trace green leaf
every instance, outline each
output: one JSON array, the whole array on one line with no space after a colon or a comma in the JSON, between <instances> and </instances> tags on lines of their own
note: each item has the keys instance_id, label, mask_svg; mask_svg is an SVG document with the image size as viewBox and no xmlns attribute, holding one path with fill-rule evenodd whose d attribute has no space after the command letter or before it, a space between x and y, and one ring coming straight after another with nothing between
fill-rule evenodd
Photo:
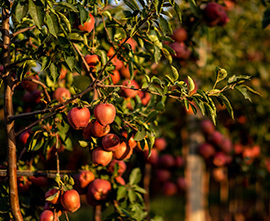
<instances>
[{"instance_id":1,"label":"green leaf","mask_svg":"<svg viewBox=\"0 0 270 221\"><path fill-rule=\"evenodd\" d=\"M34 21L34 22L37 26L37 27L41 29L42 23L43 25L44 17L44 5L40 2L42 1L37 0L34 2L33 0L29 0L29 11L30 15Z\"/></svg>"},{"instance_id":2,"label":"green leaf","mask_svg":"<svg viewBox=\"0 0 270 221\"><path fill-rule=\"evenodd\" d=\"M178 18L179 22L182 23L182 13L180 8L178 4L176 2L174 5L174 9Z\"/></svg>"},{"instance_id":3,"label":"green leaf","mask_svg":"<svg viewBox=\"0 0 270 221\"><path fill-rule=\"evenodd\" d=\"M171 55L170 52L166 49L168 48L162 48L163 56L164 54L165 58L169 61L169 65L170 63L171 65L173 60Z\"/></svg>"},{"instance_id":4,"label":"green leaf","mask_svg":"<svg viewBox=\"0 0 270 221\"><path fill-rule=\"evenodd\" d=\"M65 55L65 59L66 63L68 66L70 70L71 71L72 71L75 65L75 63L76 59L72 56L66 57Z\"/></svg>"},{"instance_id":5,"label":"green leaf","mask_svg":"<svg viewBox=\"0 0 270 221\"><path fill-rule=\"evenodd\" d=\"M142 174L141 176L141 172L139 168L136 168L132 170L130 175L129 178L129 182L131 185L136 184L138 184L140 182Z\"/></svg>"},{"instance_id":6,"label":"green leaf","mask_svg":"<svg viewBox=\"0 0 270 221\"><path fill-rule=\"evenodd\" d=\"M131 188L129 191L128 189L128 197L131 203L134 203L136 199L136 195L135 190L134 192Z\"/></svg>"},{"instance_id":7,"label":"green leaf","mask_svg":"<svg viewBox=\"0 0 270 221\"><path fill-rule=\"evenodd\" d=\"M18 4L16 5L15 14L16 18L20 23L23 17L24 18L27 13L28 6L27 2L19 1L18 0Z\"/></svg>"},{"instance_id":8,"label":"green leaf","mask_svg":"<svg viewBox=\"0 0 270 221\"><path fill-rule=\"evenodd\" d=\"M72 151L73 151L73 145L72 141L70 137L67 137L64 141L65 145L64 143L65 147L65 150Z\"/></svg>"},{"instance_id":9,"label":"green leaf","mask_svg":"<svg viewBox=\"0 0 270 221\"><path fill-rule=\"evenodd\" d=\"M50 13L46 13L46 21L49 31L53 36L57 38L57 35L59 31L58 20L56 16L54 15L56 14Z\"/></svg>"},{"instance_id":10,"label":"green leaf","mask_svg":"<svg viewBox=\"0 0 270 221\"><path fill-rule=\"evenodd\" d=\"M67 2L56 2L55 5L60 6L64 8L70 9L72 11L77 13L78 11L76 7L74 5Z\"/></svg>"},{"instance_id":11,"label":"green leaf","mask_svg":"<svg viewBox=\"0 0 270 221\"><path fill-rule=\"evenodd\" d=\"M79 75L74 77L73 85L78 89L82 91L83 91L91 84L91 80L90 77L83 75Z\"/></svg>"},{"instance_id":12,"label":"green leaf","mask_svg":"<svg viewBox=\"0 0 270 221\"><path fill-rule=\"evenodd\" d=\"M221 81L227 77L227 71L224 69L217 67L216 68L216 72L215 70L216 76L216 83L214 84L216 84Z\"/></svg>"},{"instance_id":13,"label":"green leaf","mask_svg":"<svg viewBox=\"0 0 270 221\"><path fill-rule=\"evenodd\" d=\"M172 73L171 73L170 77L171 77L173 81L175 81L179 78L179 74L177 69L172 65L170 65Z\"/></svg>"},{"instance_id":14,"label":"green leaf","mask_svg":"<svg viewBox=\"0 0 270 221\"><path fill-rule=\"evenodd\" d=\"M131 0L124 0L123 2L130 8L134 11L139 10L140 10L140 9L137 3L135 2L137 1Z\"/></svg>"},{"instance_id":15,"label":"green leaf","mask_svg":"<svg viewBox=\"0 0 270 221\"><path fill-rule=\"evenodd\" d=\"M137 185L133 185L133 189L138 192L144 194L148 193L147 192L146 190L142 188Z\"/></svg>"},{"instance_id":16,"label":"green leaf","mask_svg":"<svg viewBox=\"0 0 270 221\"><path fill-rule=\"evenodd\" d=\"M233 84L237 83L240 84L251 79L251 76L241 75L236 76L238 75L236 75L234 75L228 79L228 84Z\"/></svg>"},{"instance_id":17,"label":"green leaf","mask_svg":"<svg viewBox=\"0 0 270 221\"><path fill-rule=\"evenodd\" d=\"M189 91L190 92L191 92L195 89L195 85L193 80L189 75L188 77Z\"/></svg>"},{"instance_id":18,"label":"green leaf","mask_svg":"<svg viewBox=\"0 0 270 221\"><path fill-rule=\"evenodd\" d=\"M136 141L140 141L144 139L146 135L146 132L144 128L140 129L142 130L138 130L134 137L135 142Z\"/></svg>"},{"instance_id":19,"label":"green leaf","mask_svg":"<svg viewBox=\"0 0 270 221\"><path fill-rule=\"evenodd\" d=\"M127 191L126 187L124 186L120 186L117 190L117 201L118 201L126 197Z\"/></svg>"},{"instance_id":20,"label":"green leaf","mask_svg":"<svg viewBox=\"0 0 270 221\"><path fill-rule=\"evenodd\" d=\"M106 10L107 11L103 11L102 14L103 15L107 17L108 19L109 17L110 22L112 20L112 16L110 12Z\"/></svg>"},{"instance_id":21,"label":"green leaf","mask_svg":"<svg viewBox=\"0 0 270 221\"><path fill-rule=\"evenodd\" d=\"M262 28L265 29L270 23L270 9L268 9L264 12L262 22Z\"/></svg>"},{"instance_id":22,"label":"green leaf","mask_svg":"<svg viewBox=\"0 0 270 221\"><path fill-rule=\"evenodd\" d=\"M51 195L44 200L48 201L52 201L55 197L59 197L59 193L58 190L55 194Z\"/></svg>"},{"instance_id":23,"label":"green leaf","mask_svg":"<svg viewBox=\"0 0 270 221\"><path fill-rule=\"evenodd\" d=\"M228 111L232 119L234 119L234 114L232 106L229 100L225 95L221 93L220 95L219 93L219 97L222 101L226 107L226 108Z\"/></svg>"},{"instance_id":24,"label":"green leaf","mask_svg":"<svg viewBox=\"0 0 270 221\"><path fill-rule=\"evenodd\" d=\"M56 81L60 74L58 72L56 65L53 63L51 63L50 66L50 75L52 78L53 82L57 82Z\"/></svg>"},{"instance_id":25,"label":"green leaf","mask_svg":"<svg viewBox=\"0 0 270 221\"><path fill-rule=\"evenodd\" d=\"M154 47L154 59L155 63L158 63L160 61L161 57L161 51L159 47L155 46Z\"/></svg>"},{"instance_id":26,"label":"green leaf","mask_svg":"<svg viewBox=\"0 0 270 221\"><path fill-rule=\"evenodd\" d=\"M83 23L87 21L90 17L89 18L89 13L87 11L82 5L78 5L79 10L80 14L80 22L83 26Z\"/></svg>"},{"instance_id":27,"label":"green leaf","mask_svg":"<svg viewBox=\"0 0 270 221\"><path fill-rule=\"evenodd\" d=\"M172 35L172 29L170 23L162 16L160 16L160 27L162 31L165 35L170 35L168 36Z\"/></svg>"},{"instance_id":28,"label":"green leaf","mask_svg":"<svg viewBox=\"0 0 270 221\"><path fill-rule=\"evenodd\" d=\"M246 87L240 86L236 86L235 89L236 89L243 95L245 99L250 100L248 101L252 102L251 98Z\"/></svg>"},{"instance_id":29,"label":"green leaf","mask_svg":"<svg viewBox=\"0 0 270 221\"><path fill-rule=\"evenodd\" d=\"M71 32L71 26L70 22L66 16L60 12L58 12L58 14L63 22L64 22L68 30L68 32Z\"/></svg>"}]
</instances>

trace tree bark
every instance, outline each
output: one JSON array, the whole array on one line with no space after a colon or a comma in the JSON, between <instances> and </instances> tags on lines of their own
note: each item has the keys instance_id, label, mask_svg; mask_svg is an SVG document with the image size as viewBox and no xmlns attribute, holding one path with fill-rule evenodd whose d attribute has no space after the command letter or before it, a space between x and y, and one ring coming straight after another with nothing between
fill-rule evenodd
<instances>
[{"instance_id":1,"label":"tree bark","mask_svg":"<svg viewBox=\"0 0 270 221\"><path fill-rule=\"evenodd\" d=\"M94 207L94 221L102 221L102 205L98 205Z\"/></svg>"},{"instance_id":2,"label":"tree bark","mask_svg":"<svg viewBox=\"0 0 270 221\"><path fill-rule=\"evenodd\" d=\"M16 139L14 127L14 121L6 120L13 115L13 105L12 101L13 91L12 92L13 81L10 70L10 50L9 17L9 11L3 8L2 11L2 18L3 24L2 28L3 44L3 58L4 72L3 77L5 89L4 101L5 121L5 126L7 138L8 158L8 169L10 202L11 212L15 221L22 221L23 219L20 209L18 194L17 181L17 168L16 145Z\"/></svg>"}]
</instances>

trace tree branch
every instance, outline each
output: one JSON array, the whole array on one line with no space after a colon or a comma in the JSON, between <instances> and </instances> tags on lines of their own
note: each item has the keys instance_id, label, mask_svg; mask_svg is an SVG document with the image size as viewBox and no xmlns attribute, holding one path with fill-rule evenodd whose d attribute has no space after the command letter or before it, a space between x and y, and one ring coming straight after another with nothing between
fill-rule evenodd
<instances>
[{"instance_id":1,"label":"tree branch","mask_svg":"<svg viewBox=\"0 0 270 221\"><path fill-rule=\"evenodd\" d=\"M35 26L31 26L20 30L12 34L11 33L11 38L13 38L19 34L27 31L30 30L34 29L36 26L34 25Z\"/></svg>"},{"instance_id":2,"label":"tree branch","mask_svg":"<svg viewBox=\"0 0 270 221\"><path fill-rule=\"evenodd\" d=\"M2 8L2 28L3 48L2 52L3 58L4 72L3 76L5 76L4 81L4 87L5 85L4 94L4 100L5 122L5 127L7 136L8 160L8 167L9 189L9 197L12 215L15 221L23 221L23 217L20 210L17 181L17 168L16 145L16 139L14 127L14 121L9 121L8 118L14 114L13 107L13 93L12 88L13 82L9 66L11 62L10 59L10 39L9 28L10 30L9 21L9 14L8 9Z\"/></svg>"}]
</instances>

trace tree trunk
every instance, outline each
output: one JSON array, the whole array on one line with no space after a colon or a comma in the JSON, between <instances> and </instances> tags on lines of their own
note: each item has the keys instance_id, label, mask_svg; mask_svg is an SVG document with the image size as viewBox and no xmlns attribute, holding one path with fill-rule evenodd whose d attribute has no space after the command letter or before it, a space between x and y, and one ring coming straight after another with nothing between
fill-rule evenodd
<instances>
[{"instance_id":1,"label":"tree trunk","mask_svg":"<svg viewBox=\"0 0 270 221\"><path fill-rule=\"evenodd\" d=\"M2 18L3 24L2 28L3 44L3 60L4 70L3 77L5 89L4 101L5 121L5 126L7 138L8 158L8 172L9 182L10 204L11 210L14 220L18 221L22 221L23 219L20 209L18 194L17 181L17 168L16 145L16 140L14 126L14 121L9 121L9 117L13 115L13 106L12 99L13 93L12 88L13 82L10 70L10 46L9 23L9 14L8 10L4 9L2 11Z\"/></svg>"}]
</instances>

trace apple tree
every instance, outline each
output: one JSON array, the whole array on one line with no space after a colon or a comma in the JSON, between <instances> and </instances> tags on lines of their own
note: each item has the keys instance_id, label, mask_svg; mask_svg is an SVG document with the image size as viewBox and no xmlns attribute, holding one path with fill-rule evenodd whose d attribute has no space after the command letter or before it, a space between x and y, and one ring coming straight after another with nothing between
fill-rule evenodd
<instances>
[{"instance_id":1,"label":"apple tree","mask_svg":"<svg viewBox=\"0 0 270 221\"><path fill-rule=\"evenodd\" d=\"M37 219L40 215L40 220L57 219L62 213L67 217L67 212L76 212L80 207L80 194L85 194L87 203L94 207L97 221L102 207L112 206L114 210L108 219L115 220L143 220L148 216L143 197L146 192L141 186L142 175L139 168L129 168L125 165L136 157L136 152L145 151L149 157L157 136L159 119L168 104L171 109L176 102L191 112L209 116L216 123L218 103L224 105L233 119L233 110L226 92L237 88L246 87L242 93L255 92L249 87L242 86L251 78L245 75L231 75L221 67L210 68L208 74L200 73L206 82L210 74L214 80L210 89L204 89L202 85L197 85L187 71L183 76L181 70L189 65L197 67L199 58L195 38L199 41L198 26L203 25L204 31L211 27L223 27L228 21L227 15L220 4L189 0L180 4L172 0L147 0L115 2L98 0L78 1L33 0L17 1L1 0L1 7L1 93L4 101L0 103L4 111L5 134L7 161L3 157L2 166L6 170L8 178L1 187L1 216L5 219L23 220Z\"/></svg>"}]
</instances>

